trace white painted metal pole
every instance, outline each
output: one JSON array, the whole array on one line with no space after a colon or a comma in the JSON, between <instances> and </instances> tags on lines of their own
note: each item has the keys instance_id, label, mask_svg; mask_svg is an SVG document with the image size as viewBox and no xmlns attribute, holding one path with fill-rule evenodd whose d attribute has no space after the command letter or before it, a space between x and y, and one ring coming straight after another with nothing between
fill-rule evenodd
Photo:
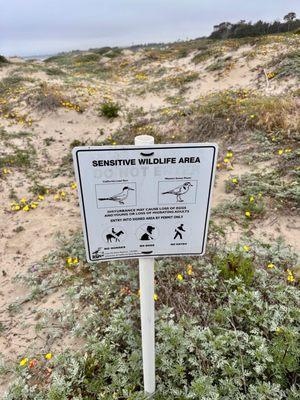
<instances>
[{"instance_id":1,"label":"white painted metal pole","mask_svg":"<svg viewBox=\"0 0 300 400\"><path fill-rule=\"evenodd\" d=\"M143 369L144 387L145 393L150 395L155 392L155 339L154 316L154 258L144 258L139 260L139 269L140 291L140 300L141 320L142 342ZM154 144L154 137L147 135L141 135L136 137L135 138L135 145L145 146Z\"/></svg>"}]
</instances>

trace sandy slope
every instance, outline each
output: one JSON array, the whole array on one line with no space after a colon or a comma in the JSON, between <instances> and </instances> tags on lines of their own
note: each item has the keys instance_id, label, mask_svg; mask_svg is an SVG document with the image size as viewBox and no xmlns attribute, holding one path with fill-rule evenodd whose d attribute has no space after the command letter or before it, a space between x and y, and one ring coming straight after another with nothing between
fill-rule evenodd
<instances>
[{"instance_id":1,"label":"sandy slope","mask_svg":"<svg viewBox=\"0 0 300 400\"><path fill-rule=\"evenodd\" d=\"M126 123L126 114L111 122L98 116L94 106L102 100L104 92L122 104L129 111L141 106L150 115L168 104L165 99L169 95L175 92L171 89L156 93L148 92L138 95L130 77L123 76L111 81L93 82L97 89L86 105L86 109L82 114L64 109L44 114L32 111L34 122L30 129L33 133L31 142L38 152L38 162L37 173L46 185L56 190L60 184L66 185L65 190L68 195L68 201L55 201L53 194L46 195L37 208L27 213L22 211L15 213L8 212L10 202L9 195L11 189L15 190L19 198L31 196L27 189L31 185L30 178L24 174L12 172L5 180L0 180L0 197L1 201L0 222L0 257L1 261L0 298L1 322L5 327L4 333L0 338L0 350L5 359L16 360L28 347L32 353L49 349L48 339L34 330L37 310L58 307L64 300L64 293L60 290L47 297L45 302L25 302L30 290L13 280L17 275L24 272L56 247L55 236L58 232L68 235L81 227L76 191L70 188L73 178L61 176L53 178L53 172L58 166L63 156L67 154L71 142L75 140L98 140L107 136ZM173 75L181 71L195 71L199 73L199 78L188 85L188 89L183 95L186 100L190 101L210 92L229 89L246 88L256 89L264 92L283 93L295 84L292 80L280 83L271 82L268 86L265 81L258 77L258 67L274 55L270 52L248 61L242 56L252 51L248 45L230 54L233 58L233 66L227 74L220 76L217 72L209 73L205 69L208 63L196 65L191 62L193 55L176 61L154 62L148 68L153 70L159 66L167 69L167 75ZM298 232L300 220L287 215L274 217L265 221L263 226L254 227L256 234L262 237L277 237L281 235L292 245L299 248ZM230 197L224 190L224 182L230 175L230 171L218 172L213 198L213 206L217 205ZM48 84L56 84L60 81L42 72L27 73L33 78ZM0 69L0 79L10 76L14 70L19 69L20 63ZM11 314L9 305L19 300L24 301L21 313ZM51 350L56 351L70 343L69 337L51 344ZM0 119L0 123L9 132L15 132L23 128ZM235 166L234 174L239 175L247 171L248 167L239 162ZM228 234L229 240L237 240L242 232L237 230ZM43 140L51 136L54 141L48 148ZM139 59L140 55L128 52L127 57ZM20 226L25 229L16 234L15 229ZM147 84L151 85L154 79L150 77ZM99 131L104 130L104 135L100 136ZM3 388L7 385L3 381Z\"/></svg>"}]
</instances>

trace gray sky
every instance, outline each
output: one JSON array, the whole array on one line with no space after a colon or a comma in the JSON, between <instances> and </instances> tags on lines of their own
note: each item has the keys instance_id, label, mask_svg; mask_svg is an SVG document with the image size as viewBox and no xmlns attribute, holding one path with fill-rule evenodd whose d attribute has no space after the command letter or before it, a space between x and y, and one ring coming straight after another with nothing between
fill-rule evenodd
<instances>
[{"instance_id":1,"label":"gray sky","mask_svg":"<svg viewBox=\"0 0 300 400\"><path fill-rule=\"evenodd\" d=\"M224 21L234 22L243 19L255 21L261 19L269 21L280 18L290 11L295 11L300 17L300 0L143 0L6 0L0 0L0 54L11 55L29 55L50 54L60 51L98 47L107 45L120 46L150 42L173 41L180 39L193 38L209 34L215 24Z\"/></svg>"}]
</instances>

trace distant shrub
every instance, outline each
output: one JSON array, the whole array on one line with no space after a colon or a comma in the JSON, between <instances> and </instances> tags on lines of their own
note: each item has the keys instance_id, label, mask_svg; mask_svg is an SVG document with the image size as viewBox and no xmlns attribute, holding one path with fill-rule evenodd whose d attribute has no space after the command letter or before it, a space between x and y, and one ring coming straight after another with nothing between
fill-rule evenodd
<instances>
[{"instance_id":1,"label":"distant shrub","mask_svg":"<svg viewBox=\"0 0 300 400\"><path fill-rule=\"evenodd\" d=\"M120 109L120 105L114 102L105 102L101 104L100 107L99 111L100 115L105 117L111 119L118 117Z\"/></svg>"},{"instance_id":2,"label":"distant shrub","mask_svg":"<svg viewBox=\"0 0 300 400\"><path fill-rule=\"evenodd\" d=\"M76 56L75 59L76 62L84 63L87 62L96 62L100 60L101 56L100 54L90 53L92 54L85 54Z\"/></svg>"},{"instance_id":3,"label":"distant shrub","mask_svg":"<svg viewBox=\"0 0 300 400\"><path fill-rule=\"evenodd\" d=\"M64 71L59 68L46 68L45 71L47 74L47 75L51 76L55 76L64 75L65 73Z\"/></svg>"},{"instance_id":4,"label":"distant shrub","mask_svg":"<svg viewBox=\"0 0 300 400\"><path fill-rule=\"evenodd\" d=\"M0 65L3 64L8 64L9 62L4 56L0 55Z\"/></svg>"},{"instance_id":5,"label":"distant shrub","mask_svg":"<svg viewBox=\"0 0 300 400\"><path fill-rule=\"evenodd\" d=\"M52 87L45 84L42 84L38 89L35 95L35 96L28 98L27 101L28 103L40 111L53 111L55 110L62 105L62 97L61 93L56 90L55 87Z\"/></svg>"}]
</instances>

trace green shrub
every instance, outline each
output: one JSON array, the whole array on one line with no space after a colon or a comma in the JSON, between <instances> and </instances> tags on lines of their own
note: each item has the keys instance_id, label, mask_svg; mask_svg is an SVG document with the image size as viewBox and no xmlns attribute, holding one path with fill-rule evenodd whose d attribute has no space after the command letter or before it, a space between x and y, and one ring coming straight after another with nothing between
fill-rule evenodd
<instances>
[{"instance_id":1,"label":"green shrub","mask_svg":"<svg viewBox=\"0 0 300 400\"><path fill-rule=\"evenodd\" d=\"M109 101L111 102L105 102L100 105L100 107L99 111L100 115L105 117L111 119L118 117L120 109L120 108L119 104Z\"/></svg>"},{"instance_id":2,"label":"green shrub","mask_svg":"<svg viewBox=\"0 0 300 400\"><path fill-rule=\"evenodd\" d=\"M3 64L7 64L10 62L6 59L7 58L1 55L0 56L0 65Z\"/></svg>"},{"instance_id":3,"label":"green shrub","mask_svg":"<svg viewBox=\"0 0 300 400\"><path fill-rule=\"evenodd\" d=\"M164 259L156 261L156 292L158 296L156 303L156 371L157 391L153 399L238 400L297 399L300 382L300 335L298 327L300 320L300 295L295 283L287 282L287 268L292 270L296 262L295 254L278 242L270 245L246 241L250 246L247 252L237 246L223 247L220 242L216 247L208 248L205 258L177 259ZM62 247L36 266L35 271L26 276L26 281L34 293L46 294L54 286L61 285L75 305L74 314L64 306L65 320L74 323L73 332L87 341L81 351L67 350L57 355L49 362L39 355L33 355L38 361L37 368L17 367L18 377L11 386L5 400L99 399L138 400L145 399L142 387L142 368L138 282L138 270L135 262L121 262L87 265L84 261L83 241L81 235L77 235L70 241L62 240ZM81 267L73 271L73 278L62 270L61 263L68 256L79 257ZM47 368L51 368L51 379L45 380ZM50 323L49 334L56 335ZM269 263L275 264L271 270L267 267ZM183 279L176 279L179 272Z\"/></svg>"}]
</instances>

